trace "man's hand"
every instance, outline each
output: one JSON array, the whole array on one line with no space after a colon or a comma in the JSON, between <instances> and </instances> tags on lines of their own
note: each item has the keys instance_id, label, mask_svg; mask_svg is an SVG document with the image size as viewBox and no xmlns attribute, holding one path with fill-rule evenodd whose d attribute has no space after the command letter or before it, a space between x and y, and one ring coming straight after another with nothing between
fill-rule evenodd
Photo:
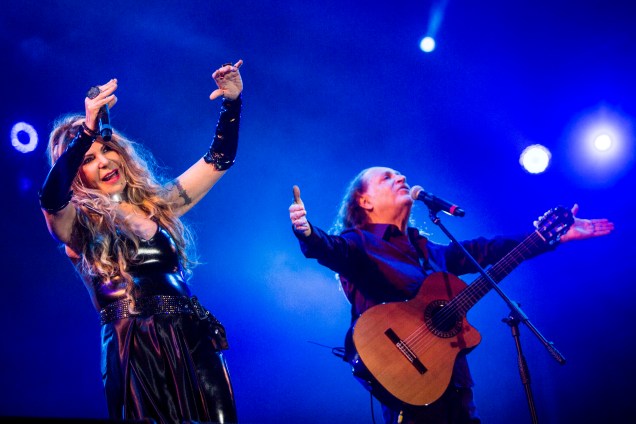
<instances>
[{"instance_id":1,"label":"man's hand","mask_svg":"<svg viewBox=\"0 0 636 424\"><path fill-rule=\"evenodd\" d=\"M566 242L574 240L579 240L603 236L610 234L614 229L614 224L610 221L606 219L582 219L575 217L579 209L578 203L573 205L572 212L574 218L574 222L567 232L560 239L561 242Z\"/></svg>"},{"instance_id":2,"label":"man's hand","mask_svg":"<svg viewBox=\"0 0 636 424\"><path fill-rule=\"evenodd\" d=\"M294 185L293 188L293 202L289 208L290 216L294 231L298 233L302 234L307 238L311 233L311 228L308 222L306 210L303 202L300 197L300 190L298 186Z\"/></svg>"}]
</instances>

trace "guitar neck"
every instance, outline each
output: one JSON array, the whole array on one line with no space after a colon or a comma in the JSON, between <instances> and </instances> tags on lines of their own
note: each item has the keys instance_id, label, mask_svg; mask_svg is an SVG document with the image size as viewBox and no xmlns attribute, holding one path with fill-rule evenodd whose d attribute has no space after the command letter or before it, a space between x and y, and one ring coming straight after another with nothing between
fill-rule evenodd
<instances>
[{"instance_id":1,"label":"guitar neck","mask_svg":"<svg viewBox=\"0 0 636 424\"><path fill-rule=\"evenodd\" d=\"M522 262L540 251L546 245L546 241L541 236L537 230L527 237L511 251L494 265L486 271L495 283L499 283L503 279ZM481 276L463 290L452 300L445 306L451 309L464 316L468 311L472 307L492 289L490 282L483 276Z\"/></svg>"}]
</instances>

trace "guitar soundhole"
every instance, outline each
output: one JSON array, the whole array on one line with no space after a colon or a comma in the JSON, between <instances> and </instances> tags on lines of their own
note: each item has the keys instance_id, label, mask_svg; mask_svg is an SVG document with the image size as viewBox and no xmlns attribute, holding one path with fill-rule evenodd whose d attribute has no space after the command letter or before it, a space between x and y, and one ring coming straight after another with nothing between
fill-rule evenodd
<instances>
[{"instance_id":1,"label":"guitar soundhole","mask_svg":"<svg viewBox=\"0 0 636 424\"><path fill-rule=\"evenodd\" d=\"M424 315L425 322L429 330L436 336L442 338L449 338L458 334L462 327L462 317L453 311L445 308L446 302L445 300L437 300L428 304L425 310Z\"/></svg>"}]
</instances>

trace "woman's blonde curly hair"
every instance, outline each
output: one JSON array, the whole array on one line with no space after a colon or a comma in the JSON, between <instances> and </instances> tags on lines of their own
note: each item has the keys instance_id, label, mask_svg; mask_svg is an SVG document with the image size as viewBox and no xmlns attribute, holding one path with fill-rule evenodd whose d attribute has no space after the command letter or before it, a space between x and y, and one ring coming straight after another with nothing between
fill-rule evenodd
<instances>
[{"instance_id":1,"label":"woman's blonde curly hair","mask_svg":"<svg viewBox=\"0 0 636 424\"><path fill-rule=\"evenodd\" d=\"M128 227L125 222L116 221L115 204L101 191L87 187L78 173L71 186L73 193L71 202L78 211L70 245L80 256L77 268L80 275L95 282L121 278L126 281L129 293L132 289L133 279L127 271L129 265L134 264L136 253L140 240ZM121 168L126 184L124 195L127 201L144 211L173 237L184 271L188 272L195 262L189 260L186 251L186 246L193 246L190 233L175 213L171 204L166 198L166 190L153 174L157 167L151 155L139 145L114 131L108 146L121 156ZM80 129L79 123L85 118L78 114L70 114L61 117L54 124L50 135L47 153L51 166L56 162ZM131 249L127 240L133 241L135 249Z\"/></svg>"}]
</instances>

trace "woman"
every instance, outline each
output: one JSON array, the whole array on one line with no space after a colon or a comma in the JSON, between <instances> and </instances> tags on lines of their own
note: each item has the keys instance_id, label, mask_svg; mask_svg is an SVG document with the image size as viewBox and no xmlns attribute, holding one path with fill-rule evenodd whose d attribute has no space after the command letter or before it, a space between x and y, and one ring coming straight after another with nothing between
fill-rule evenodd
<instances>
[{"instance_id":1,"label":"woman","mask_svg":"<svg viewBox=\"0 0 636 424\"><path fill-rule=\"evenodd\" d=\"M102 374L110 417L114 419L152 419L160 423L175 423L195 421L237 422L233 393L225 360L221 351L228 348L224 328L191 294L187 282L192 264L186 252L188 237L180 217L198 203L234 162L238 141L242 84L239 68L243 63L240 59L236 64L225 64L212 74L218 88L210 94L210 99L224 98L214 140L205 155L178 178L165 186L158 183L140 149L116 130L108 142L98 132L100 109L106 105L113 107L116 102L117 79L92 88L85 99L85 115L66 115L56 123L50 137L48 151L52 167L40 191L40 201L50 234L64 245L66 253L82 278L100 317L102 338Z\"/></svg>"},{"instance_id":2,"label":"woman","mask_svg":"<svg viewBox=\"0 0 636 424\"><path fill-rule=\"evenodd\" d=\"M451 290L445 279L440 291L427 276L438 271L445 271L457 275L477 272L476 268L468 261L456 244L443 245L431 242L415 228L408 226L413 200L405 176L393 169L384 167L371 167L360 172L351 182L341 203L340 211L335 224L334 236L309 223L298 187L294 186L294 201L289 210L292 227L305 257L317 259L319 263L338 273L342 287L351 305L351 325L345 341L345 360L351 363L356 378L382 402L384 420L388 424L475 424L480 422L473 399L472 382L464 350L448 365L453 374L447 387L442 387L443 394L427 406L414 407L396 399L377 382L362 363L352 339L352 332L359 316L372 307L387 302L399 302L432 292L434 297ZM461 243L482 266L493 265L520 243L522 238L496 237L491 239L479 238ZM613 231L614 224L605 219L580 219L572 216L570 229L560 238L560 242L604 236ZM538 248L529 257L547 250L549 246L537 243ZM391 338L388 330L378 338L384 341ZM447 352L437 348L421 350L421 354L433 351ZM579 208L576 204L570 213L575 216ZM402 359L396 348L398 359Z\"/></svg>"}]
</instances>

